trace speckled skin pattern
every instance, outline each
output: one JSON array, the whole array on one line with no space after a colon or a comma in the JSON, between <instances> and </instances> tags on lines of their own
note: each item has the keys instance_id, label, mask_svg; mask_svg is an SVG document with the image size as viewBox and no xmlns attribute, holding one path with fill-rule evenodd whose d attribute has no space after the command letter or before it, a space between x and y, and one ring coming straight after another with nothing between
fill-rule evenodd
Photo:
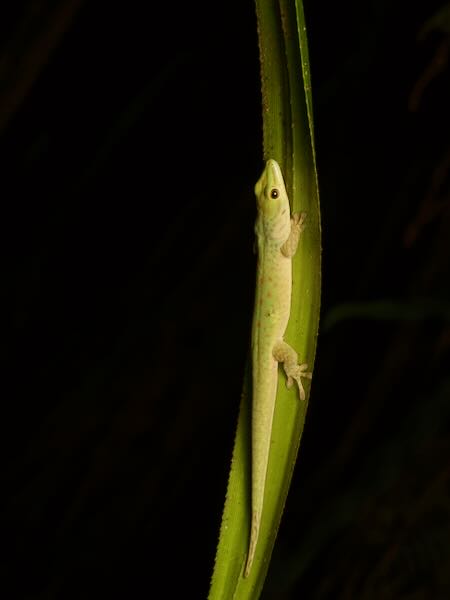
<instances>
[{"instance_id":1,"label":"speckled skin pattern","mask_svg":"<svg viewBox=\"0 0 450 600\"><path fill-rule=\"evenodd\" d=\"M311 377L310 373L304 372L308 365L299 365L296 352L283 340L290 314L292 287L292 257L296 251L305 216L297 214L291 218L289 201L280 167L276 161L270 159L255 187L258 208L255 229L258 253L256 290L252 332L252 491L252 522L249 549L244 575L248 577L256 549L263 506L265 484L278 379L278 363L282 361L287 377L287 386L291 387L295 379L302 400L305 396L300 377Z\"/></svg>"}]
</instances>

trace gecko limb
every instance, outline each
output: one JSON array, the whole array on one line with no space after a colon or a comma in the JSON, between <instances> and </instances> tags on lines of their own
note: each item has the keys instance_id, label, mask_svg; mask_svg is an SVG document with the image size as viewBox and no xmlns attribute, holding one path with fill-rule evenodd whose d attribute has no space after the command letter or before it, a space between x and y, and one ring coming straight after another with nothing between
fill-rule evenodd
<instances>
[{"instance_id":1,"label":"gecko limb","mask_svg":"<svg viewBox=\"0 0 450 600\"><path fill-rule=\"evenodd\" d=\"M301 379L302 377L310 379L312 378L312 373L306 371L309 365L305 364L298 364L298 356L294 349L285 342L280 340L275 346L273 350L273 355L276 361L283 364L283 367L287 377L287 387L291 388L295 379L298 386L301 401L305 401L305 393Z\"/></svg>"},{"instance_id":2,"label":"gecko limb","mask_svg":"<svg viewBox=\"0 0 450 600\"><path fill-rule=\"evenodd\" d=\"M281 247L281 251L284 256L290 259L296 252L299 241L300 235L304 228L304 224L306 219L306 213L302 212L303 213L296 213L292 215L291 222L291 229L290 234L288 238L285 243Z\"/></svg>"}]
</instances>

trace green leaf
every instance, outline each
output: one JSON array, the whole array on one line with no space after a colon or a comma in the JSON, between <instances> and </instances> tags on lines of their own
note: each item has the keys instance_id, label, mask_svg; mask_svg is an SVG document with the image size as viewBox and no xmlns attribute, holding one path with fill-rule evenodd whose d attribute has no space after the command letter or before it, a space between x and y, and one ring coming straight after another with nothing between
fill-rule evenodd
<instances>
[{"instance_id":1,"label":"green leaf","mask_svg":"<svg viewBox=\"0 0 450 600\"><path fill-rule=\"evenodd\" d=\"M290 320L284 339L298 351L300 362L307 362L312 370L315 355L320 307L320 216L313 132L311 89L305 23L301 0L256 0L261 69L264 153L264 160L273 158L279 162L284 175L293 212L307 212L306 227L301 237L299 247L293 261L293 291ZM258 598L261 593L288 491L304 425L309 391L308 382L305 386L307 400L303 404L296 393L286 388L284 377L280 373L274 418L261 528L255 558L248 578L242 578L248 549L251 515L250 483L251 471L250 422L251 416L250 369L247 369L244 385L220 536L209 596L209 600L242 599Z\"/></svg>"}]
</instances>

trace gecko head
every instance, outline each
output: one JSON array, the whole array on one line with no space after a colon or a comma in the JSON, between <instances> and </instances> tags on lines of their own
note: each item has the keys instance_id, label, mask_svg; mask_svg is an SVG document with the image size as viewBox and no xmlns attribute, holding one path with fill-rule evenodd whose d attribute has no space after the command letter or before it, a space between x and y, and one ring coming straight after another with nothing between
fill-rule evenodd
<instances>
[{"instance_id":1,"label":"gecko head","mask_svg":"<svg viewBox=\"0 0 450 600\"><path fill-rule=\"evenodd\" d=\"M257 200L258 210L264 219L270 221L275 220L284 222L290 224L290 211L289 202L280 166L275 160L269 159L261 176L255 186L255 193Z\"/></svg>"}]
</instances>

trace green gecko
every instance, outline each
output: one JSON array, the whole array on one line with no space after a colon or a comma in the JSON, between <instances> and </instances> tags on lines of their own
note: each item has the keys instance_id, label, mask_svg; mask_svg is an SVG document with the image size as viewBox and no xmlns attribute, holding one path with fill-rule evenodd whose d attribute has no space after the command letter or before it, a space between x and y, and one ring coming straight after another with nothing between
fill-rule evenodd
<instances>
[{"instance_id":1,"label":"green gecko","mask_svg":"<svg viewBox=\"0 0 450 600\"><path fill-rule=\"evenodd\" d=\"M269 159L255 187L257 202L257 216L255 228L258 252L256 294L252 330L252 420L251 503L252 517L249 547L244 577L249 575L256 550L262 514L267 470L278 379L278 363L283 363L288 388L292 387L293 381L297 383L301 400L306 399L301 377L311 378L311 373L306 372L307 364L298 364L297 353L283 339L290 315L292 287L292 258L296 251L306 215L302 213L291 216L289 202L280 167L275 160Z\"/></svg>"}]
</instances>

